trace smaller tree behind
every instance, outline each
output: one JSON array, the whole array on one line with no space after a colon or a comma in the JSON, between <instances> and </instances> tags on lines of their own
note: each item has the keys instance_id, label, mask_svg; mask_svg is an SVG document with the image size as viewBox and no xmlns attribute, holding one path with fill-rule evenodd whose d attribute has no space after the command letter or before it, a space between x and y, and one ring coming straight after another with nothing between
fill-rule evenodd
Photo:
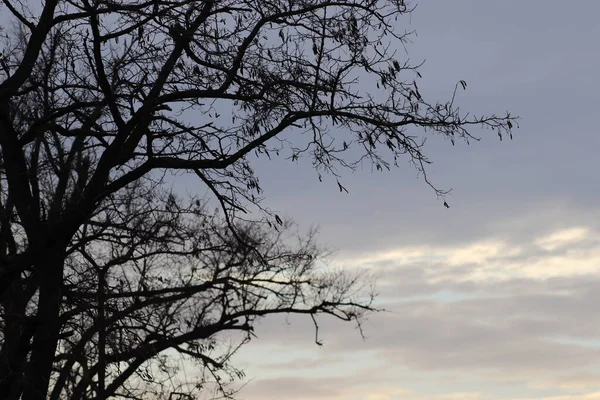
<instances>
[{"instance_id":1,"label":"smaller tree behind","mask_svg":"<svg viewBox=\"0 0 600 400\"><path fill-rule=\"evenodd\" d=\"M234 394L227 382L243 375L228 362L236 348L250 339L256 319L270 314L287 313L314 315L324 313L357 323L365 311L371 310L372 292L361 286L365 282L346 273L319 270L314 263L322 253L315 245L313 235L295 237L296 245L291 246L293 225L285 222L277 232L255 224L237 224L234 235L222 218L206 213L206 209L194 202L185 205L172 194L138 185L121 198L113 198L111 209L102 209L83 228L87 238L94 237L94 244L76 243L66 263L66 289L62 312L62 326L52 382L52 399L74 399L116 396L134 398L166 398L172 393L202 396L209 390L214 396ZM240 333L238 342L225 347L219 338L227 331ZM193 373L191 382L181 381L181 370L196 364L200 375ZM128 209L126 213L117 213L122 206Z\"/></svg>"}]
</instances>

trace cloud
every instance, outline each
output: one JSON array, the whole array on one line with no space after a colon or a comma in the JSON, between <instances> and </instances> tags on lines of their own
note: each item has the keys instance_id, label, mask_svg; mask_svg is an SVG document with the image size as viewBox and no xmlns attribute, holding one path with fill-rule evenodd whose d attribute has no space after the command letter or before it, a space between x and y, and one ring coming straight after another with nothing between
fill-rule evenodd
<instances>
[{"instance_id":1,"label":"cloud","mask_svg":"<svg viewBox=\"0 0 600 400\"><path fill-rule=\"evenodd\" d=\"M600 272L600 231L596 226L563 228L546 233L539 233L526 238L493 238L450 245L435 245L399 248L366 255L362 257L341 259L340 264L373 269L386 276L386 282L390 282L389 275L407 276L409 280L415 277L422 279L427 283L455 281L505 281L520 278L535 280L542 280L557 277L596 274ZM396 284L401 279L391 280Z\"/></svg>"},{"instance_id":2,"label":"cloud","mask_svg":"<svg viewBox=\"0 0 600 400\"><path fill-rule=\"evenodd\" d=\"M574 392L585 392L600 386L598 382L600 382L600 370L592 368L586 371L568 372L556 376L553 379L537 383L533 382L531 386L546 390L558 389Z\"/></svg>"},{"instance_id":3,"label":"cloud","mask_svg":"<svg viewBox=\"0 0 600 400\"><path fill-rule=\"evenodd\" d=\"M585 241L591 234L590 229L583 227L573 227L566 229L560 230L549 235L538 238L535 242L539 247L549 251L556 250L561 248L575 246L579 243Z\"/></svg>"},{"instance_id":4,"label":"cloud","mask_svg":"<svg viewBox=\"0 0 600 400\"><path fill-rule=\"evenodd\" d=\"M551 396L540 397L530 398L519 398L514 400L600 400L600 392L595 392L591 393L577 395Z\"/></svg>"},{"instance_id":5,"label":"cloud","mask_svg":"<svg viewBox=\"0 0 600 400\"><path fill-rule=\"evenodd\" d=\"M255 371L277 378L259 384L253 389L256 396L281 392L287 384L307 390L306 399L345 396L367 387L370 392L356 398L407 399L459 399L494 398L485 387L513 384L521 388L519 393L543 398L550 391L575 391L579 399L594 399L595 394L581 395L580 390L600 390L600 382L591 371L600 370L600 267L600 232L596 227L577 225L542 231L532 235L527 240L489 239L465 243L455 246L413 246L368 254L353 262L354 267L361 265L380 274L380 304L390 311L372 315L363 327L367 337L366 341L348 324L326 318L319 319L320 338L326 345L322 348L314 344L314 328L308 319L295 316L264 319L256 331L259 339L250 345L248 354L282 354L280 359L272 357L261 359ZM403 381L393 385L397 371L407 377L423 377L458 376L455 390L436 392L412 381ZM398 392L376 391L381 387L397 388ZM510 398L528 398L512 393Z\"/></svg>"},{"instance_id":6,"label":"cloud","mask_svg":"<svg viewBox=\"0 0 600 400\"><path fill-rule=\"evenodd\" d=\"M435 399L444 400L477 400L482 398L482 394L478 392L460 392L456 393L452 393L439 395L434 396Z\"/></svg>"},{"instance_id":7,"label":"cloud","mask_svg":"<svg viewBox=\"0 0 600 400\"><path fill-rule=\"evenodd\" d=\"M243 392L244 398L255 400L283 399L340 400L386 400L407 399L411 392L398 386L372 385L378 383L378 379L368 374L349 374L345 377L325 377L317 378L293 377L261 379L251 382L245 387Z\"/></svg>"}]
</instances>

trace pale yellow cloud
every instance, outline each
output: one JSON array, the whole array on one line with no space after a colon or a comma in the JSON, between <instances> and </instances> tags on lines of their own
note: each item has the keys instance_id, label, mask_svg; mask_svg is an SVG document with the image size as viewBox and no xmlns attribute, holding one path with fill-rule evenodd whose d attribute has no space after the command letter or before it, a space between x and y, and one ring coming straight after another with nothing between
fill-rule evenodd
<instances>
[{"instance_id":1,"label":"pale yellow cloud","mask_svg":"<svg viewBox=\"0 0 600 400\"><path fill-rule=\"evenodd\" d=\"M543 236L535 240L535 244L544 249L550 251L576 244L591 236L592 234L588 228L582 227L574 227L565 229L554 232L548 235Z\"/></svg>"},{"instance_id":2,"label":"pale yellow cloud","mask_svg":"<svg viewBox=\"0 0 600 400\"><path fill-rule=\"evenodd\" d=\"M483 394L479 392L457 392L455 393L442 394L433 396L433 399L438 400L477 400L483 398Z\"/></svg>"},{"instance_id":3,"label":"pale yellow cloud","mask_svg":"<svg viewBox=\"0 0 600 400\"><path fill-rule=\"evenodd\" d=\"M341 264L357 267L370 268L374 270L398 269L404 266L421 265L432 283L444 280L470 281L503 280L519 278L540 279L600 273L600 233L585 227L570 227L539 236L533 236L518 244L512 243L508 240L488 239L456 246L436 246L402 247L346 260L338 260Z\"/></svg>"},{"instance_id":4,"label":"pale yellow cloud","mask_svg":"<svg viewBox=\"0 0 600 400\"><path fill-rule=\"evenodd\" d=\"M394 387L378 387L372 389L366 390L361 393L357 393L359 397L365 400L391 400L406 399L407 396L412 395L412 392L402 388Z\"/></svg>"},{"instance_id":5,"label":"pale yellow cloud","mask_svg":"<svg viewBox=\"0 0 600 400\"><path fill-rule=\"evenodd\" d=\"M448 248L444 249L446 260L450 265L458 266L477 263L479 264L497 260L498 258L511 257L517 256L522 253L522 248L515 246L511 246L507 243L497 240L488 240L486 241L478 242L461 247L455 248Z\"/></svg>"},{"instance_id":6,"label":"pale yellow cloud","mask_svg":"<svg viewBox=\"0 0 600 400\"><path fill-rule=\"evenodd\" d=\"M345 266L356 267L362 267L369 268L376 264L391 261L393 261L395 265L404 265L412 263L422 260L427 257L431 258L442 257L442 255L434 254L433 249L429 247L424 246L420 247L406 247L367 254L359 257L347 258L341 258L334 261Z\"/></svg>"},{"instance_id":7,"label":"pale yellow cloud","mask_svg":"<svg viewBox=\"0 0 600 400\"><path fill-rule=\"evenodd\" d=\"M600 392L595 392L591 393L583 394L563 395L559 396L537 397L533 398L532 397L524 398L518 398L513 400L600 400Z\"/></svg>"},{"instance_id":8,"label":"pale yellow cloud","mask_svg":"<svg viewBox=\"0 0 600 400\"><path fill-rule=\"evenodd\" d=\"M587 371L574 371L561 376L548 379L541 381L533 381L531 387L544 390L560 389L565 391L578 392L587 392L600 389L600 373Z\"/></svg>"}]
</instances>

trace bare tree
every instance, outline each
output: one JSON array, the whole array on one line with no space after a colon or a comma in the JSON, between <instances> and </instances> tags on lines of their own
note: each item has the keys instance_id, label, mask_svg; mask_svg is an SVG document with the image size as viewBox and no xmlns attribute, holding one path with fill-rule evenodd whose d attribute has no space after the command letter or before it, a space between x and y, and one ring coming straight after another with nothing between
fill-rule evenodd
<instances>
[{"instance_id":1,"label":"bare tree","mask_svg":"<svg viewBox=\"0 0 600 400\"><path fill-rule=\"evenodd\" d=\"M422 149L427 135L440 134L452 141L475 139L468 130L472 125L493 129L499 136L510 135L514 120L510 115L471 117L460 112L454 100L430 104L421 95L416 81L421 76L400 51L409 36L399 28L403 16L411 11L403 0L328 1L324 0L49 0L40 5L35 2L4 0L0 3L3 26L0 62L0 390L6 399L104 399L110 396L134 398L190 398L212 387L225 396L233 395L224 381L241 373L227 362L236 345L227 350L221 343L225 331L251 335L254 320L273 313L329 314L359 323L364 312L371 310L371 291L362 291L362 281L348 274L318 269L315 260L321 253L310 234L294 245L283 236L292 227L262 206L260 185L251 165L251 156L311 157L317 173L335 177L340 191L346 190L338 180L341 172L368 161L378 169L389 168L405 156L423 175L428 161ZM193 173L213 200L192 196L184 200L168 189L167 173ZM192 384L182 377L177 359L197 362L203 375ZM208 212L212 200L221 210ZM461 80L453 92L467 87Z\"/></svg>"}]
</instances>

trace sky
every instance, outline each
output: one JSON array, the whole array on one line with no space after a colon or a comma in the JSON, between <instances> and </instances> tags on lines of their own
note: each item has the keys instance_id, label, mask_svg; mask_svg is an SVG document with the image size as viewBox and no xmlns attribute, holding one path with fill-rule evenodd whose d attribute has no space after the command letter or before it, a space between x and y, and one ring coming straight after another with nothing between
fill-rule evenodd
<instances>
[{"instance_id":1,"label":"sky","mask_svg":"<svg viewBox=\"0 0 600 400\"><path fill-rule=\"evenodd\" d=\"M508 111L522 118L512 141L500 141L492 132L475 131L482 141L453 147L442 139L428 141L429 177L438 188L452 189L448 210L408 164L402 169L373 174L369 168L343 177L350 194L340 193L335 183L320 183L308 162L297 166L280 159L255 165L265 192L267 206L297 220L301 226L319 225L321 243L337 251L330 263L350 268L365 268L379 275L379 305L389 311L370 315L364 325L365 341L351 325L321 318L322 347L315 345L311 320L267 318L256 328L257 337L238 354L236 360L250 379L237 398L247 400L472 400L487 399L600 400L600 158L596 157L600 144L596 109L600 104L600 54L598 50L600 1L508 0L421 0L404 29L418 32L408 50L412 61L427 60L422 68L421 93L431 101L448 99L459 79L468 81L468 90L460 93L460 108L479 114Z\"/></svg>"},{"instance_id":2,"label":"sky","mask_svg":"<svg viewBox=\"0 0 600 400\"><path fill-rule=\"evenodd\" d=\"M320 226L320 243L337 251L329 262L337 266L370 270L379 277L377 304L388 311L370 315L363 325L365 341L353 326L321 317L319 334L324 346L315 345L313 323L307 318L265 318L256 329L257 337L237 354L234 364L245 369L248 380L236 398L244 400L600 400L600 166L597 109L600 105L600 54L598 50L600 3L596 0L559 1L555 0L412 0L416 8L404 29L417 31L407 50L414 64L424 60L419 90L430 103L449 99L458 80L467 80L468 90L459 94L460 108L477 114L502 113L507 110L521 118L513 140L500 142L493 132L473 131L482 141L452 146L446 140L430 138L425 152L434 163L428 167L428 176L439 189L452 189L447 210L410 165L388 172L373 173L370 168L345 174L342 181L349 193L340 193L334 181L319 182L309 162L298 165L277 158L255 164L266 199L264 205L296 220L301 227Z\"/></svg>"}]
</instances>

